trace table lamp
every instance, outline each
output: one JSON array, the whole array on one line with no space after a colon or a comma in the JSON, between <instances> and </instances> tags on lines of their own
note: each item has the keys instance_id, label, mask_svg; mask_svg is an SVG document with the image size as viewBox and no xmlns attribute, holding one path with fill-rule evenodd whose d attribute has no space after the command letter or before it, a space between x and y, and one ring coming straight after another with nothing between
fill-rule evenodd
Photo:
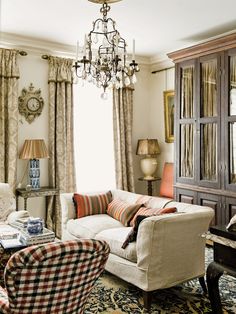
<instances>
[{"instance_id":1,"label":"table lamp","mask_svg":"<svg viewBox=\"0 0 236 314\"><path fill-rule=\"evenodd\" d=\"M45 143L43 139L31 139L29 140L25 140L24 144L21 151L19 158L22 159L28 159L30 160L29 165L30 163L29 170L29 174L31 189L36 190L40 188L40 165L39 158L49 158L48 152Z\"/></svg>"},{"instance_id":2,"label":"table lamp","mask_svg":"<svg viewBox=\"0 0 236 314\"><path fill-rule=\"evenodd\" d=\"M157 160L155 156L161 152L160 149L157 139L139 139L137 145L137 149L136 154L141 156L145 156L146 157L142 158L140 163L141 169L144 175L144 179L146 180L150 180L154 179L154 174L157 168Z\"/></svg>"}]
</instances>

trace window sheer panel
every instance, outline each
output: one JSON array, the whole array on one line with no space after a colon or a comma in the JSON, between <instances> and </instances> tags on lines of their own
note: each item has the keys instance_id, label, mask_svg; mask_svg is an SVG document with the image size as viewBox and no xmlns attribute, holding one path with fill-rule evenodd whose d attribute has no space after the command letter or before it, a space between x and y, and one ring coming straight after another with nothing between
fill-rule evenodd
<instances>
[{"instance_id":1,"label":"window sheer panel","mask_svg":"<svg viewBox=\"0 0 236 314\"><path fill-rule=\"evenodd\" d=\"M180 166L181 172L181 177L192 178L193 178L194 166L194 148L193 141L194 129L194 125L192 124L182 124L181 127L181 137L180 135L181 143L181 168Z\"/></svg>"},{"instance_id":2,"label":"window sheer panel","mask_svg":"<svg viewBox=\"0 0 236 314\"><path fill-rule=\"evenodd\" d=\"M191 66L190 67L186 67L182 69L181 76L181 118L192 118L193 116L193 104L194 106L193 98L194 78L194 68L195 67Z\"/></svg>"},{"instance_id":3,"label":"window sheer panel","mask_svg":"<svg viewBox=\"0 0 236 314\"><path fill-rule=\"evenodd\" d=\"M215 123L209 123L201 125L201 137L202 137L201 141L204 149L201 149L201 180L216 181L217 179L217 124Z\"/></svg>"},{"instance_id":4,"label":"window sheer panel","mask_svg":"<svg viewBox=\"0 0 236 314\"><path fill-rule=\"evenodd\" d=\"M74 127L75 133L74 137L75 145L75 156L76 174L77 190L83 193L93 191L109 190L115 188L115 175L114 152L112 114L112 92L108 91L109 95L108 99L104 101L100 96L102 90L91 84L85 84L84 86L78 85L74 86L75 107L74 112Z\"/></svg>"},{"instance_id":5,"label":"window sheer panel","mask_svg":"<svg viewBox=\"0 0 236 314\"><path fill-rule=\"evenodd\" d=\"M202 83L201 88L201 116L204 117L216 117L217 115L217 60L212 60L207 62L203 62L201 65L201 79Z\"/></svg>"}]
</instances>

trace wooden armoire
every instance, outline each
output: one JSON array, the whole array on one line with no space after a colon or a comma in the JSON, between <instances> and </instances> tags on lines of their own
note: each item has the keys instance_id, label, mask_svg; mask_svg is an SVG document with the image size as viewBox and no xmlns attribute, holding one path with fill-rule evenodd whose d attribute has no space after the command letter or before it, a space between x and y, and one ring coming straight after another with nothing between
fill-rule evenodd
<instances>
[{"instance_id":1,"label":"wooden armoire","mask_svg":"<svg viewBox=\"0 0 236 314\"><path fill-rule=\"evenodd\" d=\"M175 88L175 196L178 201L209 206L215 210L215 220L212 224L226 224L236 212L236 33L225 36L168 54L175 63L176 78Z\"/></svg>"}]
</instances>

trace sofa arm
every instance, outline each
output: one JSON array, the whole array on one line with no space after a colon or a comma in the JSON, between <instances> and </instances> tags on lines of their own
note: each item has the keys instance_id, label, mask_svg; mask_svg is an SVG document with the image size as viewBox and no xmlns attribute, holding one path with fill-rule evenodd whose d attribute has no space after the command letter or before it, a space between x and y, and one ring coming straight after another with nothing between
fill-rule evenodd
<instances>
[{"instance_id":1,"label":"sofa arm","mask_svg":"<svg viewBox=\"0 0 236 314\"><path fill-rule=\"evenodd\" d=\"M60 194L61 212L62 217L61 218L62 227L62 231L66 228L66 224L69 219L74 219L75 217L75 210L73 200L73 193L63 193L61 194Z\"/></svg>"},{"instance_id":2,"label":"sofa arm","mask_svg":"<svg viewBox=\"0 0 236 314\"><path fill-rule=\"evenodd\" d=\"M139 269L147 271L148 280L151 282L153 278L158 279L161 288L166 288L183 281L202 276L205 271L204 259L205 253L205 240L201 235L208 230L209 224L215 213L209 207L205 212L193 213L168 214L164 215L149 217L142 221L139 227L137 238L137 265Z\"/></svg>"}]
</instances>

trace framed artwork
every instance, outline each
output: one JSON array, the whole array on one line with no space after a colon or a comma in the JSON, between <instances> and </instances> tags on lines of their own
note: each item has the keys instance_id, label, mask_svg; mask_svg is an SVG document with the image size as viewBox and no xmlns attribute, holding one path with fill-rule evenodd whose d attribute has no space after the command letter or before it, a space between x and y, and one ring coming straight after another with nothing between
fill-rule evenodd
<instances>
[{"instance_id":1,"label":"framed artwork","mask_svg":"<svg viewBox=\"0 0 236 314\"><path fill-rule=\"evenodd\" d=\"M173 143L174 141L174 90L167 90L169 91L164 91L164 111L165 129L165 142L169 143Z\"/></svg>"}]
</instances>

